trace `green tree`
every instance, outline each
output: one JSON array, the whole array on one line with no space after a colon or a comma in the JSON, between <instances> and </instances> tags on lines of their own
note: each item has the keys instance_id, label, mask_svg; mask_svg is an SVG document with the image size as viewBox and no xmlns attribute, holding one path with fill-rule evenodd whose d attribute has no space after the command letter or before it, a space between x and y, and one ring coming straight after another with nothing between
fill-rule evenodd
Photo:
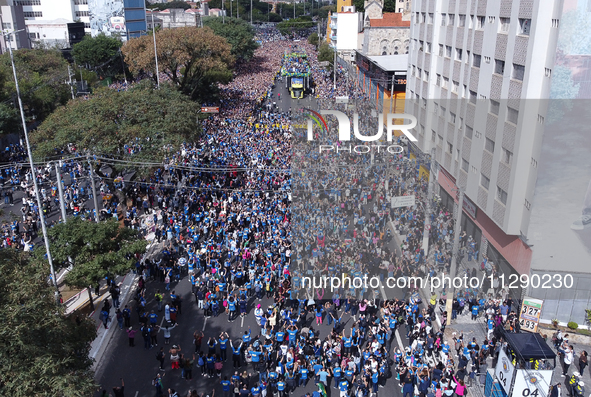
<instances>
[{"instance_id":1,"label":"green tree","mask_svg":"<svg viewBox=\"0 0 591 397\"><path fill-rule=\"evenodd\" d=\"M303 16L295 19L285 20L277 24L277 27L282 35L287 35L295 33L302 33L314 26L315 21L314 23L311 18L307 16Z\"/></svg>"},{"instance_id":2,"label":"green tree","mask_svg":"<svg viewBox=\"0 0 591 397\"><path fill-rule=\"evenodd\" d=\"M319 41L319 37L317 33L315 32L308 37L308 43L315 46L318 46Z\"/></svg>"},{"instance_id":3,"label":"green tree","mask_svg":"<svg viewBox=\"0 0 591 397\"><path fill-rule=\"evenodd\" d=\"M21 49L13 53L17 72L22 100L27 116L42 120L59 106L65 104L70 98L70 88L65 83L68 79L67 62L63 57L60 51L43 49ZM9 100L16 102L16 91L9 53L0 56L0 91L0 99L4 101Z\"/></svg>"},{"instance_id":4,"label":"green tree","mask_svg":"<svg viewBox=\"0 0 591 397\"><path fill-rule=\"evenodd\" d=\"M72 49L72 54L76 64L83 65L89 69L94 70L102 77L113 77L123 73L122 57L120 50L122 43L119 39L112 37L107 37L104 33L95 37L87 36L80 42L74 45Z\"/></svg>"},{"instance_id":5,"label":"green tree","mask_svg":"<svg viewBox=\"0 0 591 397\"><path fill-rule=\"evenodd\" d=\"M333 5L331 6L324 6L318 9L314 9L314 15L316 15L320 18L325 19L328 17L328 13L331 12L335 12L336 8L337 7ZM364 0L357 0L363 3ZM357 8L356 6L356 11L360 11Z\"/></svg>"},{"instance_id":6,"label":"green tree","mask_svg":"<svg viewBox=\"0 0 591 397\"><path fill-rule=\"evenodd\" d=\"M73 263L72 269L65 277L66 284L74 287L83 288L88 287L89 298L92 306L91 288L107 277L113 278L118 275L123 275L129 272L135 264L135 254L145 252L147 241L138 237L138 231L125 227L121 227L118 221L112 218L104 222L85 221L78 217L73 217L65 224L59 224L49 229L50 247L55 265L65 267L70 264L70 258Z\"/></svg>"},{"instance_id":7,"label":"green tree","mask_svg":"<svg viewBox=\"0 0 591 397\"><path fill-rule=\"evenodd\" d=\"M231 68L234 63L234 58L231 54L231 48L226 39L217 35L210 28L185 27L173 29L166 29L156 33L159 69L161 73L166 74L175 85L185 94L194 100L201 99L210 99L211 95L216 92L219 83L225 84L232 80ZM151 72L155 77L155 65L153 37L143 36L127 41L122 48L125 59L132 73Z\"/></svg>"},{"instance_id":8,"label":"green tree","mask_svg":"<svg viewBox=\"0 0 591 397\"><path fill-rule=\"evenodd\" d=\"M272 22L277 23L282 21L283 19L279 14L271 12L271 13L268 14L268 18L269 22Z\"/></svg>"},{"instance_id":9,"label":"green tree","mask_svg":"<svg viewBox=\"0 0 591 397\"><path fill-rule=\"evenodd\" d=\"M80 320L80 325L65 315L63 306L56 306L53 287L47 282L49 273L47 264L40 261L32 261L23 254L13 250L0 250L0 268L3 290L0 296L0 374L0 396L56 396L79 397L92 395L96 389L91 369L92 361L88 355L90 343L96 336L96 328L92 321L84 315Z\"/></svg>"},{"instance_id":10,"label":"green tree","mask_svg":"<svg viewBox=\"0 0 591 397\"><path fill-rule=\"evenodd\" d=\"M215 34L226 39L231 48L231 53L235 58L237 62L246 62L251 59L258 45L254 40L255 32L250 24L240 19L234 18L225 18L225 24L220 18L214 17L208 17L203 19L203 25L212 29Z\"/></svg>"},{"instance_id":11,"label":"green tree","mask_svg":"<svg viewBox=\"0 0 591 397\"><path fill-rule=\"evenodd\" d=\"M172 2L154 4L151 8L158 9L158 10L173 9L190 9L191 7L190 5L183 1L170 1Z\"/></svg>"},{"instance_id":12,"label":"green tree","mask_svg":"<svg viewBox=\"0 0 591 397\"><path fill-rule=\"evenodd\" d=\"M318 54L317 58L319 62L321 62L328 61L330 65L331 69L333 67L334 57L334 51L327 42L323 42L319 47L318 50Z\"/></svg>"},{"instance_id":13,"label":"green tree","mask_svg":"<svg viewBox=\"0 0 591 397\"><path fill-rule=\"evenodd\" d=\"M64 107L59 108L41 124L37 130L31 132L30 137L35 149L35 154L40 158L62 153L71 142L82 152L89 150L93 153L117 154L125 152L124 145L141 144L142 150L134 156L138 158L162 158L169 148L178 148L183 141L194 141L199 136L200 126L198 119L200 107L169 85L163 84L159 90L155 90L147 84L141 84L126 91L117 92L106 88L99 91L87 100L79 99L70 102Z\"/></svg>"},{"instance_id":14,"label":"green tree","mask_svg":"<svg viewBox=\"0 0 591 397\"><path fill-rule=\"evenodd\" d=\"M6 134L15 133L22 129L21 121L19 115L18 111L12 106L8 104L4 103L0 103L0 134Z\"/></svg>"}]
</instances>

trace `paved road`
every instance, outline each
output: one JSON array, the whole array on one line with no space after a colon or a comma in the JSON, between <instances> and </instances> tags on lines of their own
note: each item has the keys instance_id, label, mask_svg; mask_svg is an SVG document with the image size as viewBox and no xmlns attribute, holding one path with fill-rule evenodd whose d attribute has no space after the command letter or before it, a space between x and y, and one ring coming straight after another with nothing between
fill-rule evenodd
<instances>
[{"instance_id":1,"label":"paved road","mask_svg":"<svg viewBox=\"0 0 591 397\"><path fill-rule=\"evenodd\" d=\"M135 339L136 347L129 347L126 331L116 329L101 361L97 367L96 378L101 387L96 396L105 388L110 392L112 387L119 385L121 376L125 379L126 396L140 397L156 395L151 382L159 371L159 363L155 357L163 342L162 334L160 333L158 347L148 350L143 348L143 339L139 333ZM239 318L229 324L226 315L205 319L202 310L197 309L194 297L191 293L191 285L187 277L179 282L170 286L183 299L182 312L178 317L179 326L173 329L170 344L165 346L166 353L173 343L181 346L183 354L192 353L195 349L192 335L194 331L205 332L205 337L202 343L202 351L206 347L207 337L218 336L223 331L228 333L231 340L238 340L246 329L251 326L253 337L261 333L252 313L254 306L259 303L265 308L273 301L265 299L259 302L252 297L249 302L249 314L243 319ZM173 388L182 396L186 395L187 391L195 389L200 393L216 390L216 395L222 395L220 379L209 379L200 375L198 367L194 368L192 381L180 378L180 370L171 370L169 353L165 362L166 371L163 379L164 389ZM277 93L281 93L282 99L277 103L280 109L287 112L292 107L309 106L311 99L297 100L291 99L283 83L277 82L271 101L277 101ZM153 298L156 289L164 290L164 283L150 281L147 285L148 310L156 309L156 304ZM385 389L380 389L379 395L400 397L400 392L395 378L390 378ZM402 298L405 292L401 290L386 290L382 293L389 298ZM231 359L223 365L222 377L234 375ZM317 389L310 381L306 388L298 388L296 392L298 396ZM319 329L321 338L326 337L333 328L325 323ZM353 322L351 316L345 314L342 319L348 332ZM133 309L132 325L138 329L138 317ZM254 372L251 367L243 363L242 371ZM258 375L255 373L250 382L258 381ZM393 238L390 249L396 250L395 242ZM335 396L339 393L333 388L330 395ZM408 344L402 334L401 343ZM162 311L159 315L159 324L163 316ZM393 347L398 344L395 340Z\"/></svg>"}]
</instances>

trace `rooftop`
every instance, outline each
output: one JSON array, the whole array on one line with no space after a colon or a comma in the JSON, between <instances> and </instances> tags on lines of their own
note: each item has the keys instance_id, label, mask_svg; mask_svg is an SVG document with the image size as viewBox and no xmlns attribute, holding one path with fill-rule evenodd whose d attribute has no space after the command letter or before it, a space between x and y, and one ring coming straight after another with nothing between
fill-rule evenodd
<instances>
[{"instance_id":1,"label":"rooftop","mask_svg":"<svg viewBox=\"0 0 591 397\"><path fill-rule=\"evenodd\" d=\"M402 13L383 13L383 18L379 19L370 19L370 27L410 27L410 21L402 21Z\"/></svg>"},{"instance_id":2,"label":"rooftop","mask_svg":"<svg viewBox=\"0 0 591 397\"><path fill-rule=\"evenodd\" d=\"M382 69L386 71L406 71L408 68L408 54L400 54L398 55L369 56L367 58L376 64Z\"/></svg>"}]
</instances>

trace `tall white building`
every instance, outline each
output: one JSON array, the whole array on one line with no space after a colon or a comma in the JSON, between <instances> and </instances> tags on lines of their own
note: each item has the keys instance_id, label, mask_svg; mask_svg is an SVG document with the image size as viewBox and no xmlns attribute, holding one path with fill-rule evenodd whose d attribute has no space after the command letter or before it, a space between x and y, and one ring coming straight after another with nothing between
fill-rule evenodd
<instances>
[{"instance_id":1,"label":"tall white building","mask_svg":"<svg viewBox=\"0 0 591 397\"><path fill-rule=\"evenodd\" d=\"M548 98L562 6L562 0L412 0L411 43L407 81L407 111L418 116L418 151L429 153L434 147L437 161L441 168L438 177L442 199L452 207L459 186L464 187L466 196L462 226L477 242L480 253L488 256L506 276L512 273L529 274L532 252L526 240L542 142L547 102L533 99Z\"/></svg>"},{"instance_id":2,"label":"tall white building","mask_svg":"<svg viewBox=\"0 0 591 397\"><path fill-rule=\"evenodd\" d=\"M25 19L30 21L41 20L49 21L53 20L64 19L76 22L76 21L85 23L86 30L90 33L90 25L88 0L12 0L15 5L22 5Z\"/></svg>"}]
</instances>

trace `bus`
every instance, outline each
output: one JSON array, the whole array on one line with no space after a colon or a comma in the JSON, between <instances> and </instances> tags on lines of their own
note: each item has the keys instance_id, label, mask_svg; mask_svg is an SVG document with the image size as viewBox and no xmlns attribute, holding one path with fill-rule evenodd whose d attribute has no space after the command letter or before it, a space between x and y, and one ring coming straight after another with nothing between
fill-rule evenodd
<instances>
[{"instance_id":1,"label":"bus","mask_svg":"<svg viewBox=\"0 0 591 397\"><path fill-rule=\"evenodd\" d=\"M286 87L290 92L292 98L297 99L303 99L305 95L310 88L311 83L310 79L311 75L311 71L306 52L298 46L292 47L294 48L286 49L282 61L281 76L285 78Z\"/></svg>"}]
</instances>

